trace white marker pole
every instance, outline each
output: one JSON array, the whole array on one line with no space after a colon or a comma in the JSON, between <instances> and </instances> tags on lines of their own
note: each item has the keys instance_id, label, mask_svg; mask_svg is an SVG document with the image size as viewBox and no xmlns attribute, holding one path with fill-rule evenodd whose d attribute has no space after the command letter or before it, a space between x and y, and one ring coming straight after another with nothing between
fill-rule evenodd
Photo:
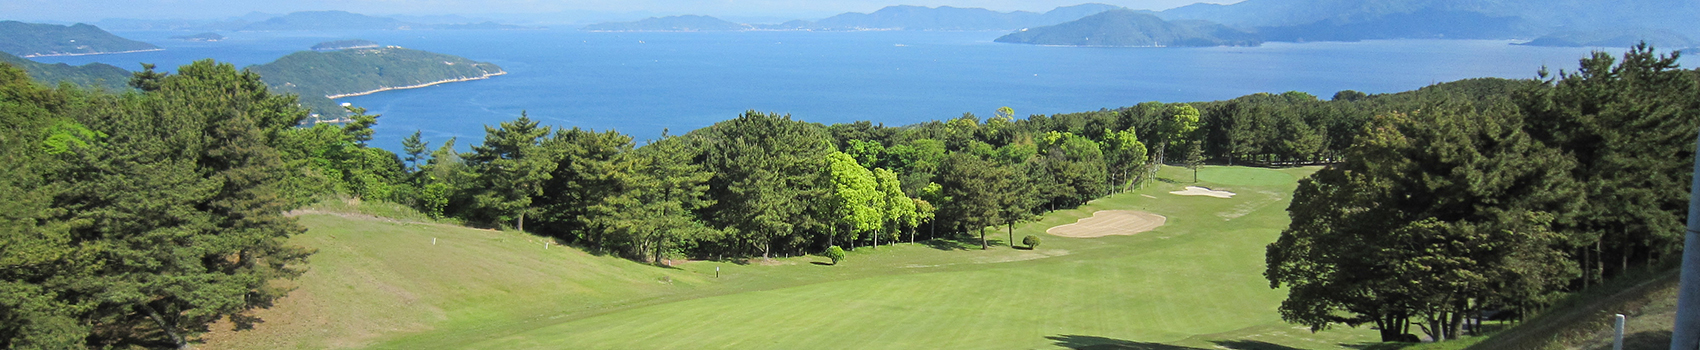
<instances>
[{"instance_id":1,"label":"white marker pole","mask_svg":"<svg viewBox=\"0 0 1700 350\"><path fill-rule=\"evenodd\" d=\"M437 238L433 237L432 242L433 245L436 245L437 243Z\"/></svg>"},{"instance_id":2,"label":"white marker pole","mask_svg":"<svg viewBox=\"0 0 1700 350\"><path fill-rule=\"evenodd\" d=\"M1624 344L1624 339L1625 317L1623 314L1616 314L1614 322L1614 335L1613 350L1623 350Z\"/></svg>"}]
</instances>

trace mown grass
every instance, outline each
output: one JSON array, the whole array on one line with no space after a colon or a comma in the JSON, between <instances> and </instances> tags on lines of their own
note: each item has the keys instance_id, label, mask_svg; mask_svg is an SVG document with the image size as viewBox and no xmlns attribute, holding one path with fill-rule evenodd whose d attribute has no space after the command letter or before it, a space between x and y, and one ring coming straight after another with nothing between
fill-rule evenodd
<instances>
[{"instance_id":1,"label":"mown grass","mask_svg":"<svg viewBox=\"0 0 1700 350\"><path fill-rule=\"evenodd\" d=\"M1264 248L1288 222L1284 210L1297 179L1315 170L1205 167L1196 185L1239 193L1234 198L1186 197L1166 193L1193 184L1191 170L1168 167L1162 174L1171 180L1048 215L1038 221L1015 226L1016 239L1108 209L1146 210L1169 217L1166 226L1136 235L1082 239L1047 236L1038 250L1010 249L1002 227L987 231L995 246L988 250L947 241L857 248L839 267L816 264L827 259L813 256L739 262L697 261L669 269L557 246L544 251L544 240L525 234L312 214L301 218L312 230L295 241L320 250L295 293L261 315L270 321L253 331L212 335L208 348L603 349L738 348L742 349L905 348L980 348L1207 349L1221 346L1240 349L1330 349L1362 347L1375 339L1373 330L1345 328L1315 333L1281 322L1275 309L1285 295L1262 279Z\"/></svg>"}]
</instances>

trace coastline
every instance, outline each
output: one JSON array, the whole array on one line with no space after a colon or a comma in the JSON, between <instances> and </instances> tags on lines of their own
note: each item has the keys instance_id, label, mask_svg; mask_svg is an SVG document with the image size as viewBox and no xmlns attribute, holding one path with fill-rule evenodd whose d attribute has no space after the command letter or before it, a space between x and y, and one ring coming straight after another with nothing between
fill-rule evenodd
<instances>
[{"instance_id":1,"label":"coastline","mask_svg":"<svg viewBox=\"0 0 1700 350\"><path fill-rule=\"evenodd\" d=\"M108 52L86 53L74 53L52 54L42 54L20 55L19 57L27 58L42 57L52 57L75 56L86 56L90 55L113 54L133 53L144 52L163 51L163 48L157 48L155 49L133 50L126 51Z\"/></svg>"},{"instance_id":2,"label":"coastline","mask_svg":"<svg viewBox=\"0 0 1700 350\"><path fill-rule=\"evenodd\" d=\"M504 75L508 73L504 71L500 71L493 73L487 73L478 77L473 77L450 79L443 80L408 86L392 87L383 87L378 89L362 92L343 94L324 95L328 99L334 99L346 97L362 96L385 91L421 88L446 83L471 81L488 79L490 77Z\"/></svg>"}]
</instances>

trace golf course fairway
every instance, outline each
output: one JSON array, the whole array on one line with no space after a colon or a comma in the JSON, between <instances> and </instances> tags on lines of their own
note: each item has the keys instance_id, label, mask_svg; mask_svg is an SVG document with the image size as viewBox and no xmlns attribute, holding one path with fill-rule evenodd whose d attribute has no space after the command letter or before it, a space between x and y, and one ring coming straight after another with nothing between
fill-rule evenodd
<instances>
[{"instance_id":1,"label":"golf course fairway","mask_svg":"<svg viewBox=\"0 0 1700 350\"><path fill-rule=\"evenodd\" d=\"M987 228L992 249L979 250L978 237L960 242L939 240L854 249L837 267L817 256L731 261L690 261L666 269L552 244L544 238L517 232L489 231L344 213L308 213L300 218L310 230L293 241L318 250L292 294L258 315L266 321L247 331L214 330L202 348L545 349L1213 349L1339 349L1376 341L1374 330L1346 328L1313 333L1306 328L1282 322L1276 309L1286 295L1263 279L1265 246L1275 240L1288 221L1285 210L1297 181L1316 168L1203 167L1194 183L1191 169L1169 167L1149 185L1014 226L1014 240L1033 234L1044 240L1035 250L1009 248L1006 227ZM1073 239L1045 234L1046 229L1091 217L1100 210L1142 211L1168 218L1150 232ZM1231 198L1173 195L1188 185L1235 193Z\"/></svg>"}]
</instances>

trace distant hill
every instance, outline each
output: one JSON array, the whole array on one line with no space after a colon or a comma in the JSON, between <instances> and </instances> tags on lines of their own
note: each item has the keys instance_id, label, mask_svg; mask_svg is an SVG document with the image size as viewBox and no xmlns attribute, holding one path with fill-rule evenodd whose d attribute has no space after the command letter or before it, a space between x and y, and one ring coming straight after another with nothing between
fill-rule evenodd
<instances>
[{"instance_id":1,"label":"distant hill","mask_svg":"<svg viewBox=\"0 0 1700 350\"><path fill-rule=\"evenodd\" d=\"M631 22L615 22L592 24L581 29L588 31L628 32L643 31L660 31L683 32L706 31L737 31L753 29L751 25L735 23L707 16L683 15L681 16L653 17Z\"/></svg>"},{"instance_id":2,"label":"distant hill","mask_svg":"<svg viewBox=\"0 0 1700 350\"><path fill-rule=\"evenodd\" d=\"M888 6L872 13L845 13L813 22L801 21L786 22L778 27L784 29L829 30L1011 30L1062 23L1121 7L1095 3L1056 8L1043 14L1024 11L998 12L981 8L961 8L946 6L933 8L917 6Z\"/></svg>"},{"instance_id":3,"label":"distant hill","mask_svg":"<svg viewBox=\"0 0 1700 350\"><path fill-rule=\"evenodd\" d=\"M209 32L207 33L202 33L193 35L179 36L173 36L169 39L200 42L213 42L225 40L225 37L216 33Z\"/></svg>"},{"instance_id":4,"label":"distant hill","mask_svg":"<svg viewBox=\"0 0 1700 350\"><path fill-rule=\"evenodd\" d=\"M63 63L52 64L40 63L6 53L0 51L0 61L21 68L34 80L50 85L56 85L62 82L66 82L88 88L102 89L116 92L130 89L128 82L132 75L131 72L118 67L100 63L91 63L80 66L73 66Z\"/></svg>"},{"instance_id":5,"label":"distant hill","mask_svg":"<svg viewBox=\"0 0 1700 350\"><path fill-rule=\"evenodd\" d=\"M324 52L304 51L293 53L270 63L247 67L260 75L264 81L275 90L301 95L302 103L318 113L329 115L341 115L340 111L330 99L391 90L421 87L443 83L482 79L507 73L498 66L485 62L477 62L461 57L396 47L372 49L356 49Z\"/></svg>"},{"instance_id":6,"label":"distant hill","mask_svg":"<svg viewBox=\"0 0 1700 350\"><path fill-rule=\"evenodd\" d=\"M1637 27L1667 29L1692 37L1700 35L1700 27L1692 24L1693 18L1700 18L1700 2L1689 0L1632 0L1610 1L1582 0L1247 0L1229 5L1200 3L1162 11L1159 16L1168 20L1207 20L1257 32L1267 40L1295 41L1306 40L1343 40L1421 38L1458 38L1525 39L1555 32L1614 30L1631 23Z\"/></svg>"},{"instance_id":7,"label":"distant hill","mask_svg":"<svg viewBox=\"0 0 1700 350\"><path fill-rule=\"evenodd\" d=\"M321 42L310 47L310 49L317 51L322 51L367 48L375 48L380 47L378 43L373 41L358 39L352 39L348 40L341 40L326 42Z\"/></svg>"},{"instance_id":8,"label":"distant hill","mask_svg":"<svg viewBox=\"0 0 1700 350\"><path fill-rule=\"evenodd\" d=\"M1046 45L1137 47L1197 47L1220 46L1256 46L1262 43L1255 35L1205 21L1189 21L1167 22L1153 15L1124 9L1108 11L1058 25L1026 29L997 38L995 42Z\"/></svg>"},{"instance_id":9,"label":"distant hill","mask_svg":"<svg viewBox=\"0 0 1700 350\"><path fill-rule=\"evenodd\" d=\"M1670 30L1654 29L1629 28L1618 30L1588 31L1572 31L1550 34L1518 45L1565 47L1628 47L1636 45L1644 41L1656 47L1665 48L1689 48L1700 44L1688 37Z\"/></svg>"},{"instance_id":10,"label":"distant hill","mask_svg":"<svg viewBox=\"0 0 1700 350\"><path fill-rule=\"evenodd\" d=\"M0 51L23 57L78 55L156 50L161 48L152 44L127 39L114 35L94 26L81 23L69 26L28 23L13 21L0 21Z\"/></svg>"}]
</instances>

